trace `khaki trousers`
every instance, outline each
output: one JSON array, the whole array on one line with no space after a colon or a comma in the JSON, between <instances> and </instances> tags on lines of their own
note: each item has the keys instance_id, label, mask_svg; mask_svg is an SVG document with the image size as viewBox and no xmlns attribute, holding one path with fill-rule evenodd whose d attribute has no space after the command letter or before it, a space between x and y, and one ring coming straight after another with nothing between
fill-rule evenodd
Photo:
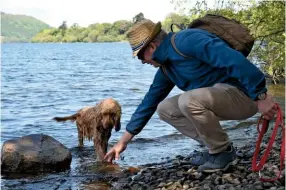
<instances>
[{"instance_id":1,"label":"khaki trousers","mask_svg":"<svg viewBox=\"0 0 286 190\"><path fill-rule=\"evenodd\" d=\"M166 122L174 127L183 134L197 141L206 146L211 154L218 153L225 150L230 145L230 141L226 132L222 128L219 121L224 120L239 120L246 119L256 114L258 110L255 102L235 87L227 84L218 83L212 87L201 88L188 91L182 94L166 99L159 104L157 110L159 117Z\"/></svg>"}]
</instances>

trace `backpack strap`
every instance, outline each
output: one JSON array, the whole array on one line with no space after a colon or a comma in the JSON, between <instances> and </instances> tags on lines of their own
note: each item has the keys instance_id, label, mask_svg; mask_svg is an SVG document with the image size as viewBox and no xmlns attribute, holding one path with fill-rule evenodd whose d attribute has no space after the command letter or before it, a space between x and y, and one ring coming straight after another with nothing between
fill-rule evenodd
<instances>
[{"instance_id":1,"label":"backpack strap","mask_svg":"<svg viewBox=\"0 0 286 190\"><path fill-rule=\"evenodd\" d=\"M173 27L175 26L179 28L181 30L183 30L183 26L176 23L172 23L170 27L172 32L174 32Z\"/></svg>"},{"instance_id":2,"label":"backpack strap","mask_svg":"<svg viewBox=\"0 0 286 190\"><path fill-rule=\"evenodd\" d=\"M166 65L170 64L170 62L168 59L164 64L160 66L160 68L167 79L172 82L167 73Z\"/></svg>"},{"instance_id":3,"label":"backpack strap","mask_svg":"<svg viewBox=\"0 0 286 190\"><path fill-rule=\"evenodd\" d=\"M169 77L168 77L165 65L163 65L159 67L161 68L164 75L169 79Z\"/></svg>"},{"instance_id":4,"label":"backpack strap","mask_svg":"<svg viewBox=\"0 0 286 190\"><path fill-rule=\"evenodd\" d=\"M176 33L172 35L171 39L171 43L176 52L180 55L188 59L191 59L192 57L187 56L179 51L175 44L175 39Z\"/></svg>"}]
</instances>

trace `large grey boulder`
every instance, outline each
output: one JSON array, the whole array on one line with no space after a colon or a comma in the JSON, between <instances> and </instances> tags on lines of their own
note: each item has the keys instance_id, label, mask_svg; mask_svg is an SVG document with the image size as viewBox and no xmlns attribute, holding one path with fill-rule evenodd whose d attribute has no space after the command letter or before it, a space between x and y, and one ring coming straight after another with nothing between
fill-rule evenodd
<instances>
[{"instance_id":1,"label":"large grey boulder","mask_svg":"<svg viewBox=\"0 0 286 190\"><path fill-rule=\"evenodd\" d=\"M1 160L1 169L2 173L9 172L31 173L35 173L55 171L61 171L70 168L70 164L72 159L71 153L68 148L53 138L47 135L39 134L33 134L19 138L18 138L5 141L2 147Z\"/></svg>"}]
</instances>

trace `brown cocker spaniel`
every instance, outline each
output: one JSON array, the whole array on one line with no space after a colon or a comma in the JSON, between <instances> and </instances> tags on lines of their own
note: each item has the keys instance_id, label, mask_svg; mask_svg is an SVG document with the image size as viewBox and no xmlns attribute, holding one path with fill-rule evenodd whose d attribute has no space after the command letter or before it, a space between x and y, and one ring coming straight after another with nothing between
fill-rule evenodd
<instances>
[{"instance_id":1,"label":"brown cocker spaniel","mask_svg":"<svg viewBox=\"0 0 286 190\"><path fill-rule=\"evenodd\" d=\"M107 151L108 141L111 135L112 128L114 127L115 131L119 131L121 127L120 118L121 120L121 107L119 103L115 100L111 98L103 100L95 106L90 107L86 107L80 110L75 114L70 116L64 117L58 117L52 118L59 122L63 122L68 120L75 121L77 126L78 131L78 135L79 147L83 147L83 141L86 137L89 141L93 138L97 159L100 161L102 161Z\"/></svg>"}]
</instances>

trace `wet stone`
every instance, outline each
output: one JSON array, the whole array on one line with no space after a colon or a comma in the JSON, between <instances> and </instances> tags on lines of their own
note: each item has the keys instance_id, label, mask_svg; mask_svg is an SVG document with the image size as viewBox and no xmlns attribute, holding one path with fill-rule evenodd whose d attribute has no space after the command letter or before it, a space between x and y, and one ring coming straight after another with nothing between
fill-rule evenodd
<instances>
[{"instance_id":1,"label":"wet stone","mask_svg":"<svg viewBox=\"0 0 286 190\"><path fill-rule=\"evenodd\" d=\"M188 184L184 184L183 187L184 190L189 189L190 186Z\"/></svg>"},{"instance_id":2,"label":"wet stone","mask_svg":"<svg viewBox=\"0 0 286 190\"><path fill-rule=\"evenodd\" d=\"M264 188L260 185L256 185L253 187L257 190L263 190Z\"/></svg>"},{"instance_id":3,"label":"wet stone","mask_svg":"<svg viewBox=\"0 0 286 190\"><path fill-rule=\"evenodd\" d=\"M163 182L162 182L156 187L163 187L167 184Z\"/></svg>"},{"instance_id":4,"label":"wet stone","mask_svg":"<svg viewBox=\"0 0 286 190\"><path fill-rule=\"evenodd\" d=\"M242 182L243 184L247 184L248 182L248 180L247 179L243 179Z\"/></svg>"},{"instance_id":5,"label":"wet stone","mask_svg":"<svg viewBox=\"0 0 286 190\"><path fill-rule=\"evenodd\" d=\"M184 172L182 171L178 171L177 174L178 177L183 177L184 176Z\"/></svg>"},{"instance_id":6,"label":"wet stone","mask_svg":"<svg viewBox=\"0 0 286 190\"><path fill-rule=\"evenodd\" d=\"M47 135L41 134L33 134L25 136L19 138L15 138L5 141L2 146L1 155L1 170L2 174L9 175L15 173L39 174L57 171L63 171L70 168L72 157L70 150L61 143L52 137Z\"/></svg>"},{"instance_id":7,"label":"wet stone","mask_svg":"<svg viewBox=\"0 0 286 190\"><path fill-rule=\"evenodd\" d=\"M203 187L204 190L211 190L211 188L209 184L205 184Z\"/></svg>"},{"instance_id":8,"label":"wet stone","mask_svg":"<svg viewBox=\"0 0 286 190\"><path fill-rule=\"evenodd\" d=\"M224 190L226 186L227 185L218 185L217 188L219 190Z\"/></svg>"},{"instance_id":9,"label":"wet stone","mask_svg":"<svg viewBox=\"0 0 286 190\"><path fill-rule=\"evenodd\" d=\"M259 186L262 186L263 183L260 181L254 181L256 182L252 185L257 186L255 185Z\"/></svg>"},{"instance_id":10,"label":"wet stone","mask_svg":"<svg viewBox=\"0 0 286 190\"><path fill-rule=\"evenodd\" d=\"M135 176L134 175L133 181L139 181L141 178L141 176L139 175Z\"/></svg>"},{"instance_id":11,"label":"wet stone","mask_svg":"<svg viewBox=\"0 0 286 190\"><path fill-rule=\"evenodd\" d=\"M263 187L268 188L275 186L271 183L269 182L264 182L263 185Z\"/></svg>"},{"instance_id":12,"label":"wet stone","mask_svg":"<svg viewBox=\"0 0 286 190\"><path fill-rule=\"evenodd\" d=\"M278 181L276 181L274 182L275 186L281 186L281 183Z\"/></svg>"},{"instance_id":13,"label":"wet stone","mask_svg":"<svg viewBox=\"0 0 286 190\"><path fill-rule=\"evenodd\" d=\"M228 187L228 190L236 190L236 188L232 186Z\"/></svg>"}]
</instances>

